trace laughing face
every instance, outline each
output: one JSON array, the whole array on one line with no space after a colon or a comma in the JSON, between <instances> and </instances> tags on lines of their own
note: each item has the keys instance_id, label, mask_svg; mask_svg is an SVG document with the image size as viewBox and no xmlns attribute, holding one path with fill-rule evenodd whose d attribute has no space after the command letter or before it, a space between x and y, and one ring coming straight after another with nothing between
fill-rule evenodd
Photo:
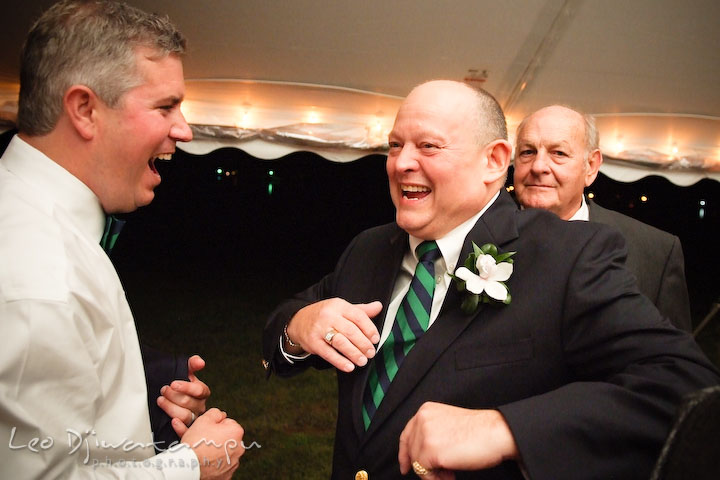
<instances>
[{"instance_id":1,"label":"laughing face","mask_svg":"<svg viewBox=\"0 0 720 480\"><path fill-rule=\"evenodd\" d=\"M488 199L488 190L485 180L485 148L477 143L477 130L473 125L473 92L466 87L450 82L437 81L421 85L411 92L400 108L393 128L389 136L389 151L386 167L389 180L391 197L396 208L396 220L399 226L412 235L424 239L439 239L482 209Z\"/></svg>"},{"instance_id":2,"label":"laughing face","mask_svg":"<svg viewBox=\"0 0 720 480\"><path fill-rule=\"evenodd\" d=\"M176 141L190 141L193 135L180 110L180 105L185 95L182 64L177 56L169 55L159 59L151 57L152 52L145 49L136 51L137 67L142 83L125 93L114 109L101 104L98 110L98 147L94 151L95 177L100 180L92 187L106 212L127 212L150 203L154 197L153 189L162 181L154 163L158 160L169 160L174 152Z\"/></svg>"}]
</instances>

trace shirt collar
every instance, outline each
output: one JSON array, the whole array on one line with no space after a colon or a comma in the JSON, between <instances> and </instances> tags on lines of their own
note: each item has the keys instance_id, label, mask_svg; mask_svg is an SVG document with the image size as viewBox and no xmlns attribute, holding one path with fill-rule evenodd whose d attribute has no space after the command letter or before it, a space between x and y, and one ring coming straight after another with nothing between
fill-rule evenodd
<instances>
[{"instance_id":1,"label":"shirt collar","mask_svg":"<svg viewBox=\"0 0 720 480\"><path fill-rule=\"evenodd\" d=\"M95 242L99 242L102 236L105 219L105 215L99 200L88 186L61 166L34 147L15 135L11 140L1 160L4 167L34 189L38 195L44 195L68 214L75 226L86 236Z\"/></svg>"},{"instance_id":2,"label":"shirt collar","mask_svg":"<svg viewBox=\"0 0 720 480\"><path fill-rule=\"evenodd\" d=\"M441 253L446 266L446 271L451 272L455 270L455 267L463 246L465 239L479 219L490 206L495 202L498 197L500 192L498 191L486 205L476 214L461 224L456 227L443 237L435 240ZM410 249L414 258L418 260L415 251L417 247L423 240L409 234L409 239Z\"/></svg>"},{"instance_id":3,"label":"shirt collar","mask_svg":"<svg viewBox=\"0 0 720 480\"><path fill-rule=\"evenodd\" d=\"M574 215L569 218L568 221L589 221L589 209L584 195L581 196L582 199L580 208L576 211Z\"/></svg>"}]
</instances>

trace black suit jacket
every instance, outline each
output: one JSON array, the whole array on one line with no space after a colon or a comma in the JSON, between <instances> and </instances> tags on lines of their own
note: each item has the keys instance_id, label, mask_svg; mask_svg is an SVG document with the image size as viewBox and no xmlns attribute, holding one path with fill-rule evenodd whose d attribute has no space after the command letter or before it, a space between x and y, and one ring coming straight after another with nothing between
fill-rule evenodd
<instances>
[{"instance_id":1,"label":"black suit jacket","mask_svg":"<svg viewBox=\"0 0 720 480\"><path fill-rule=\"evenodd\" d=\"M398 440L404 426L426 400L475 409L496 408L503 413L513 433L525 467L531 479L647 478L670 426L676 405L683 394L718 382L718 374L688 334L672 327L639 291L630 273L623 266L625 254L621 235L609 227L589 222L566 222L540 209L520 211L505 191L483 215L465 240L459 263L471 252L471 244L495 243L501 252L516 251L513 274L507 283L513 298L510 305L484 305L472 316L460 311L461 294L451 286L437 319L405 359L366 433L361 423L361 405L369 369L360 367L350 374L338 372L339 404L333 464L333 479L353 479L357 470L367 470L371 479L399 478ZM271 315L264 333L264 356L271 370L281 375L292 375L309 366L327 366L317 356L291 366L280 356L278 342L284 325L301 307L321 299L338 296L353 303L381 300L385 309L374 321L381 325L409 238L395 223L362 232L347 248L334 271L317 284L283 304ZM467 472L458 478L523 478L514 461L501 466L480 472Z\"/></svg>"},{"instance_id":2,"label":"black suit jacket","mask_svg":"<svg viewBox=\"0 0 720 480\"><path fill-rule=\"evenodd\" d=\"M613 226L623 234L628 252L626 267L635 275L640 291L654 303L663 315L667 316L674 325L686 331L692 331L690 304L684 270L684 258L680 238L615 211L604 208L588 200L589 220Z\"/></svg>"}]
</instances>

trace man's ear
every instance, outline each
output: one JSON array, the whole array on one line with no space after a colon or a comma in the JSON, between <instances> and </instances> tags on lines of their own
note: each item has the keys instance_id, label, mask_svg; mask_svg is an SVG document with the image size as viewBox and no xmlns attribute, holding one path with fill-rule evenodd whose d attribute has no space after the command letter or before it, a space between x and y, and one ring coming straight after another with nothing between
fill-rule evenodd
<instances>
[{"instance_id":1,"label":"man's ear","mask_svg":"<svg viewBox=\"0 0 720 480\"><path fill-rule=\"evenodd\" d=\"M493 183L506 176L509 165L512 152L512 146L508 141L501 139L497 139L486 145L485 149L487 161L487 175L485 179L485 183L489 184Z\"/></svg>"},{"instance_id":2,"label":"man's ear","mask_svg":"<svg viewBox=\"0 0 720 480\"><path fill-rule=\"evenodd\" d=\"M99 99L91 89L83 85L72 85L66 92L63 98L63 105L64 111L70 122L81 137L86 140L90 140L94 137L97 126L97 109L99 105Z\"/></svg>"},{"instance_id":3,"label":"man's ear","mask_svg":"<svg viewBox=\"0 0 720 480\"><path fill-rule=\"evenodd\" d=\"M588 156L588 166L587 171L585 175L585 187L589 186L593 183L596 178L603 160L603 158L600 149L596 149Z\"/></svg>"}]
</instances>

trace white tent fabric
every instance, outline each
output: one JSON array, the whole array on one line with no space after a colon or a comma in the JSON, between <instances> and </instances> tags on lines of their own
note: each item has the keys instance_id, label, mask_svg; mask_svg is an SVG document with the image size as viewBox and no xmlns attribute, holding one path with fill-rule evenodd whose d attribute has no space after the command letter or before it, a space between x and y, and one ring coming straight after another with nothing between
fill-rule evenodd
<instances>
[{"instance_id":1,"label":"white tent fabric","mask_svg":"<svg viewBox=\"0 0 720 480\"><path fill-rule=\"evenodd\" d=\"M377 150L391 126L398 104L415 84L433 78L451 78L484 88L496 97L507 115L510 133L524 116L551 103L567 104L597 116L606 163L602 170L626 182L644 175L663 175L682 185L704 178L720 179L720 45L718 0L530 0L506 2L491 0L413 0L349 2L237 0L127 0L131 5L169 15L187 37L189 47L184 63L187 86L184 110L189 121L197 127L198 135L186 149L201 152L219 145L240 147L261 158L273 158L298 149L314 151L335 161L347 161ZM11 118L17 105L19 52L24 37L35 16L56 0L28 0L3 4L0 31L0 122ZM243 130L235 139L200 135L206 127Z\"/></svg>"},{"instance_id":2,"label":"white tent fabric","mask_svg":"<svg viewBox=\"0 0 720 480\"><path fill-rule=\"evenodd\" d=\"M242 141L230 139L197 139L187 144L179 144L178 148L192 154L203 155L221 148L238 148L257 158L268 160L276 159L301 150L315 153L329 160L337 162L350 162L367 155L376 152L359 150L324 148L309 145L302 146L266 140L256 137L249 140ZM600 171L612 179L623 182L634 182L650 175L663 176L678 186L690 186L705 178L709 178L720 182L720 172L705 172L694 169L673 170L650 167L605 156L603 164Z\"/></svg>"},{"instance_id":3,"label":"white tent fabric","mask_svg":"<svg viewBox=\"0 0 720 480\"><path fill-rule=\"evenodd\" d=\"M191 142L183 144L178 144L178 148L192 154L203 155L221 148L238 148L257 158L268 160L272 160L280 158L297 151L307 151L315 153L326 159L336 162L350 162L376 152L372 150L324 147L310 144L292 143L263 138L258 134L245 139L219 138L196 138Z\"/></svg>"},{"instance_id":4,"label":"white tent fabric","mask_svg":"<svg viewBox=\"0 0 720 480\"><path fill-rule=\"evenodd\" d=\"M184 109L189 122L193 125L194 141L180 147L193 154L205 154L215 149L227 147L239 148L258 158L275 159L299 150L314 152L332 161L349 162L372 153L384 153L387 147L386 140L401 98L342 88L272 82L244 81L192 81L188 82L188 94L192 99ZM717 118L691 115L631 114L597 115L597 123L605 160L601 171L615 180L629 182L651 175L661 175L678 185L691 185L703 178L720 179L720 161L716 159L719 149L715 146L720 135L720 122ZM508 126L512 143L518 122L511 118ZM224 103L223 98L233 99L231 104ZM659 138L666 144L658 146Z\"/></svg>"},{"instance_id":5,"label":"white tent fabric","mask_svg":"<svg viewBox=\"0 0 720 480\"><path fill-rule=\"evenodd\" d=\"M690 186L705 178L720 181L720 172L708 172L696 169L667 169L657 168L632 162L615 159L611 157L604 156L604 161L600 169L600 171L612 179L623 182L633 182L648 176L653 175L661 176L666 178L673 183L680 186Z\"/></svg>"},{"instance_id":6,"label":"white tent fabric","mask_svg":"<svg viewBox=\"0 0 720 480\"><path fill-rule=\"evenodd\" d=\"M238 148L257 158L268 160L276 159L300 150L313 152L329 160L337 162L349 162L373 153L384 153L384 143L369 143L364 129L360 127L350 128L342 125L322 124L301 124L258 131L235 128L193 125L194 141L178 146L185 151L199 156L221 148ZM633 182L650 175L657 175L665 177L676 185L685 186L691 185L706 177L720 182L720 172L715 172L699 167L683 157L667 158L658 152L646 151L643 157L635 160L605 154L601 172L613 179L624 182ZM623 150L622 154L633 155ZM653 161L652 157L660 159Z\"/></svg>"}]
</instances>

